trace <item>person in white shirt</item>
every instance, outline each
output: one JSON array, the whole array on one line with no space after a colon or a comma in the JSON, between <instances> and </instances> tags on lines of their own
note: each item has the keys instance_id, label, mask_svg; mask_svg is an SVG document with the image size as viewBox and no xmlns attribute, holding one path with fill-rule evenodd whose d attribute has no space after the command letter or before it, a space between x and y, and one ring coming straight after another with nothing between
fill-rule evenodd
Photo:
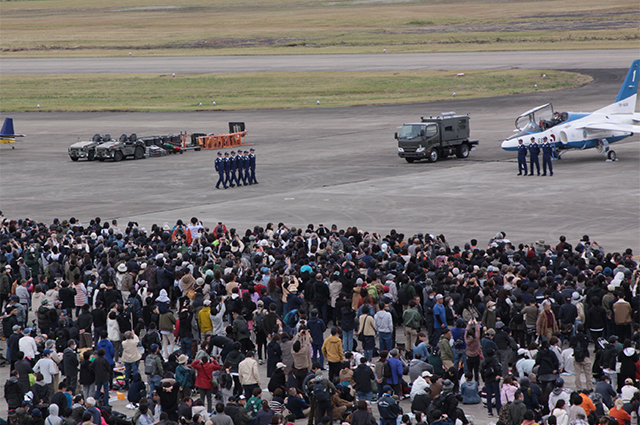
<instances>
[{"instance_id":1,"label":"person in white shirt","mask_svg":"<svg viewBox=\"0 0 640 425\"><path fill-rule=\"evenodd\" d=\"M37 351L37 345L33 336L32 335L36 333L33 331L31 331L31 334L25 332L24 337L20 338L18 342L19 350L23 352L25 356L25 358L34 359L36 355Z\"/></svg>"},{"instance_id":2,"label":"person in white shirt","mask_svg":"<svg viewBox=\"0 0 640 425\"><path fill-rule=\"evenodd\" d=\"M529 351L523 348L519 348L517 353L519 358L516 363L516 368L519 377L527 377L531 373L533 368L535 365L535 360L529 359Z\"/></svg>"},{"instance_id":3,"label":"person in white shirt","mask_svg":"<svg viewBox=\"0 0 640 425\"><path fill-rule=\"evenodd\" d=\"M630 378L626 378L625 380L625 384L621 389L621 400L625 403L630 403L633 396L638 390L639 389L634 386L634 381Z\"/></svg>"},{"instance_id":4,"label":"person in white shirt","mask_svg":"<svg viewBox=\"0 0 640 425\"><path fill-rule=\"evenodd\" d=\"M52 351L46 348L43 352L43 357L35 365L33 369L35 373L41 373L43 377L44 382L49 385L50 393L52 395L55 391L53 387L54 379L59 372L58 368L54 361L50 357Z\"/></svg>"}]
</instances>

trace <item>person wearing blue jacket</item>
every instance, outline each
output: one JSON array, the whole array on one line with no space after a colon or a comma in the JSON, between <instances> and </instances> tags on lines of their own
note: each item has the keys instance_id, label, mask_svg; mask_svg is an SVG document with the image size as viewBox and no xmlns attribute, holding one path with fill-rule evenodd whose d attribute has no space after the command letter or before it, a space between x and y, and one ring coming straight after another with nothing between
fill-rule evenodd
<instances>
[{"instance_id":1,"label":"person wearing blue jacket","mask_svg":"<svg viewBox=\"0 0 640 425\"><path fill-rule=\"evenodd\" d=\"M96 347L96 351L101 348L105 348L105 357L109 362L110 365L115 365L114 357L115 351L112 342L107 339L107 330L102 331L100 336L101 338Z\"/></svg>"},{"instance_id":2,"label":"person wearing blue jacket","mask_svg":"<svg viewBox=\"0 0 640 425\"><path fill-rule=\"evenodd\" d=\"M526 157L527 155L527 147L523 144L523 140L519 138L517 152L518 156L518 169L519 173L516 175L520 176L524 173L525 177L528 173Z\"/></svg>"},{"instance_id":3,"label":"person wearing blue jacket","mask_svg":"<svg viewBox=\"0 0 640 425\"><path fill-rule=\"evenodd\" d=\"M387 378L387 384L391 386L395 391L398 396L402 397L402 386L403 366L402 361L398 358L399 354L398 349L394 348L389 352L390 356L387 361L390 367L391 371L391 377Z\"/></svg>"},{"instance_id":4,"label":"person wearing blue jacket","mask_svg":"<svg viewBox=\"0 0 640 425\"><path fill-rule=\"evenodd\" d=\"M320 365L324 368L324 357L322 353L322 345L324 341L324 333L326 330L326 326L322 319L318 318L318 311L314 308L310 313L311 316L307 322L307 326L312 339L312 363L319 361ZM319 354L319 360L317 359Z\"/></svg>"},{"instance_id":5,"label":"person wearing blue jacket","mask_svg":"<svg viewBox=\"0 0 640 425\"><path fill-rule=\"evenodd\" d=\"M462 396L462 404L477 404L481 402L480 395L478 389L478 382L473 380L473 373L468 371L465 375L465 380L460 386L460 392Z\"/></svg>"},{"instance_id":6,"label":"person wearing blue jacket","mask_svg":"<svg viewBox=\"0 0 640 425\"><path fill-rule=\"evenodd\" d=\"M437 345L441 335L443 329L447 327L446 312L443 303L444 298L442 294L438 294L436 297L436 303L433 308L434 322L434 332L432 338L432 346Z\"/></svg>"},{"instance_id":7,"label":"person wearing blue jacket","mask_svg":"<svg viewBox=\"0 0 640 425\"><path fill-rule=\"evenodd\" d=\"M452 347L453 355L453 362L454 366L458 370L462 367L466 371L466 355L465 332L465 321L461 318L456 319L456 326L451 329L452 337L454 343Z\"/></svg>"},{"instance_id":8,"label":"person wearing blue jacket","mask_svg":"<svg viewBox=\"0 0 640 425\"><path fill-rule=\"evenodd\" d=\"M224 160L221 152L217 152L217 157L214 162L215 170L218 174L218 180L215 186L218 190L221 183L226 190L227 186L225 176Z\"/></svg>"},{"instance_id":9,"label":"person wearing blue jacket","mask_svg":"<svg viewBox=\"0 0 640 425\"><path fill-rule=\"evenodd\" d=\"M535 137L531 137L531 141L529 145L530 163L530 176L534 176L534 164L537 170L537 175L540 176L540 166L539 161L540 147L537 143Z\"/></svg>"}]
</instances>

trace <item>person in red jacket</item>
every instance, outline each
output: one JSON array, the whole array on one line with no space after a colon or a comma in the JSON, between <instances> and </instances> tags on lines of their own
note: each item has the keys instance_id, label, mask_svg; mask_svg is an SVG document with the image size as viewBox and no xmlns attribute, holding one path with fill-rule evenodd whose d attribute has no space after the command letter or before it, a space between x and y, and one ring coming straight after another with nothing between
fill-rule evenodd
<instances>
[{"instance_id":1,"label":"person in red jacket","mask_svg":"<svg viewBox=\"0 0 640 425\"><path fill-rule=\"evenodd\" d=\"M214 386L212 382L212 376L214 371L220 370L220 366L215 359L204 358L204 360L196 360L190 365L195 369L196 373L195 387L198 389L201 399L205 399L206 396L208 411L212 411L212 395Z\"/></svg>"}]
</instances>

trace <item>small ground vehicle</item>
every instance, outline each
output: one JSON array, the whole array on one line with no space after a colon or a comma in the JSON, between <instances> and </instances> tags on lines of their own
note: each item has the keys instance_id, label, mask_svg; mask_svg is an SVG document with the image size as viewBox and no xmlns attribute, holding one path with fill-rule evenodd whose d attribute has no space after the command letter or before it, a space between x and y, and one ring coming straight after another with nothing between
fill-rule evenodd
<instances>
[{"instance_id":1,"label":"small ground vehicle","mask_svg":"<svg viewBox=\"0 0 640 425\"><path fill-rule=\"evenodd\" d=\"M101 144L108 141L112 140L110 135L106 133L103 137L99 134L95 134L91 141L79 141L69 146L68 151L69 156L73 161L77 161L81 158L85 158L89 161L95 160L96 148Z\"/></svg>"},{"instance_id":2,"label":"small ground vehicle","mask_svg":"<svg viewBox=\"0 0 640 425\"><path fill-rule=\"evenodd\" d=\"M127 157L132 157L135 159L141 159L145 158L146 147L144 142L137 139L135 132L129 136L123 133L117 141L114 140L102 143L96 149L96 157L100 162L111 158L114 162L118 162Z\"/></svg>"},{"instance_id":3,"label":"small ground vehicle","mask_svg":"<svg viewBox=\"0 0 640 425\"><path fill-rule=\"evenodd\" d=\"M469 124L470 117L466 115L457 115L453 112L440 113L437 117L421 118L421 122L404 124L399 133L395 133L395 138L398 142L398 156L405 159L409 164L426 158L430 162L435 162L441 159L454 154L459 158L467 158L470 152L479 144L478 140L469 140L470 129Z\"/></svg>"}]
</instances>

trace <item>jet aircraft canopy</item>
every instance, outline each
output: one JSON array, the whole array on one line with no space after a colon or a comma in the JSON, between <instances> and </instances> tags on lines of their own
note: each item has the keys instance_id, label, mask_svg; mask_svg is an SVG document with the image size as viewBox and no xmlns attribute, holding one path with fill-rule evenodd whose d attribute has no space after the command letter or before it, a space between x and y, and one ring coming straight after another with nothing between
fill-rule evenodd
<instances>
[{"instance_id":1,"label":"jet aircraft canopy","mask_svg":"<svg viewBox=\"0 0 640 425\"><path fill-rule=\"evenodd\" d=\"M516 119L515 124L516 128L521 132L528 133L536 133L544 130L545 124L551 122L554 117L553 105L549 102L548 104L542 105L532 109L522 114Z\"/></svg>"}]
</instances>

